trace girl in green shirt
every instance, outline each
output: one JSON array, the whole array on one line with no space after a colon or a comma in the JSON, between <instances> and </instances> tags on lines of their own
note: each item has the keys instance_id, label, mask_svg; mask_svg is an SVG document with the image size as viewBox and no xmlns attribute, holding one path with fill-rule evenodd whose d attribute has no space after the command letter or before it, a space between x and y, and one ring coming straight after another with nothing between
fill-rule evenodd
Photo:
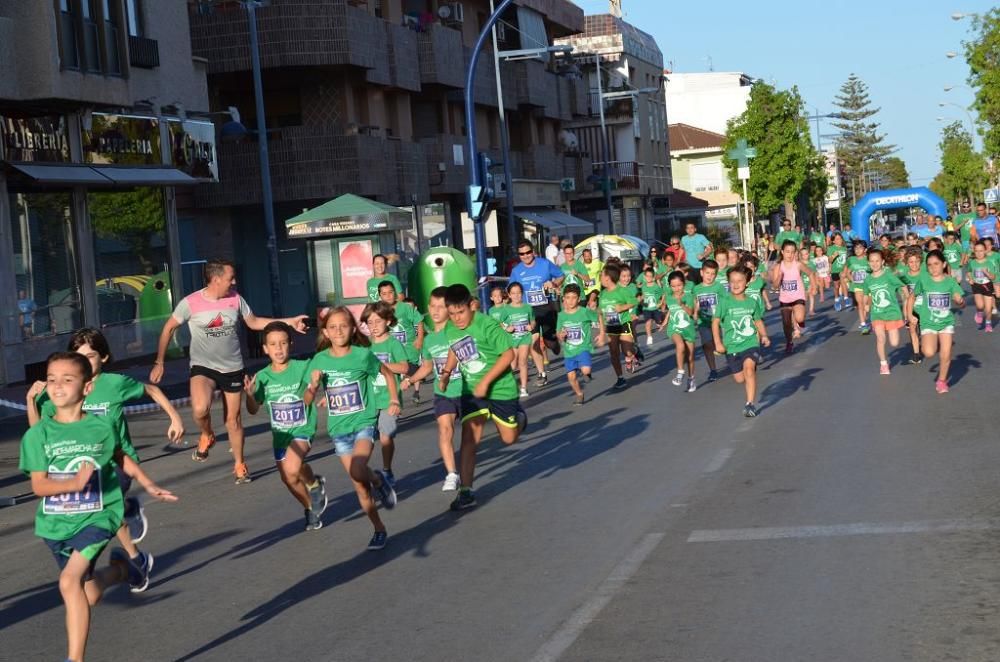
<instances>
[{"instance_id":1,"label":"girl in green shirt","mask_svg":"<svg viewBox=\"0 0 1000 662\"><path fill-rule=\"evenodd\" d=\"M969 261L967 277L971 285L976 308L975 320L980 330L985 330L988 334L993 332L992 320L994 304L996 274L994 262L988 258L984 241L976 241L973 248L973 259Z\"/></svg>"},{"instance_id":2,"label":"girl in green shirt","mask_svg":"<svg viewBox=\"0 0 1000 662\"><path fill-rule=\"evenodd\" d=\"M676 386L685 385L685 372L687 379L686 384L687 392L694 392L696 388L694 352L697 335L695 316L695 303L693 293L685 293L684 288L685 280L681 272L674 272L668 277L670 290L666 295L667 318L665 322L667 330L676 347L677 374L671 382Z\"/></svg>"},{"instance_id":3,"label":"girl in green shirt","mask_svg":"<svg viewBox=\"0 0 1000 662\"><path fill-rule=\"evenodd\" d=\"M863 284L868 275L870 269L866 253L866 247L863 241L854 241L853 246L853 255L847 258L845 267L846 275L849 281L848 286L853 302L857 307L859 322L858 330L866 334L871 331L867 321L867 311L864 304ZM850 301L846 307L850 307Z\"/></svg>"},{"instance_id":4,"label":"girl in green shirt","mask_svg":"<svg viewBox=\"0 0 1000 662\"><path fill-rule=\"evenodd\" d=\"M513 367L517 370L520 384L519 398L527 398L529 394L526 389L528 378L528 358L532 344L538 340L539 335L536 331L537 327L532 307L523 302L523 289L520 283L515 282L509 285L508 292L510 303L505 306L503 315L499 320L506 331L511 334L515 355ZM545 372L544 367L540 362L541 355L537 353L534 357L536 371L540 377Z\"/></svg>"},{"instance_id":5,"label":"girl in green shirt","mask_svg":"<svg viewBox=\"0 0 1000 662\"><path fill-rule=\"evenodd\" d=\"M889 376L890 370L886 348L886 340L893 348L899 345L899 330L904 326L902 310L899 305L898 294L901 289L905 289L903 282L887 267L883 250L876 248L868 250L868 258L871 270L863 285L864 305L871 310L871 318L876 337L876 349L880 364L880 374Z\"/></svg>"},{"instance_id":6,"label":"girl in green shirt","mask_svg":"<svg viewBox=\"0 0 1000 662\"><path fill-rule=\"evenodd\" d=\"M941 394L949 392L948 375L951 362L955 319L951 309L953 304L963 309L965 303L962 289L953 278L945 273L946 260L941 250L934 250L927 254L925 264L927 272L917 278L910 302L920 299L919 311L921 323L921 344L924 358L930 358L939 353L939 373L935 385L936 391Z\"/></svg>"},{"instance_id":7,"label":"girl in green shirt","mask_svg":"<svg viewBox=\"0 0 1000 662\"><path fill-rule=\"evenodd\" d=\"M846 281L843 277L844 268L846 264L847 252L843 237L840 232L835 232L832 237L832 242L827 250L830 262L830 269L834 298L834 310L840 312L842 308L850 306Z\"/></svg>"}]
</instances>

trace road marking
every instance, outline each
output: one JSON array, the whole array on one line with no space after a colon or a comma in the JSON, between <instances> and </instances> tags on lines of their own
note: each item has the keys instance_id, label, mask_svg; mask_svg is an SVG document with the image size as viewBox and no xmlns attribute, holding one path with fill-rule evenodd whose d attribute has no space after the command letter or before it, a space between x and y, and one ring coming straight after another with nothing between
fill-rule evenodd
<instances>
[{"instance_id":1,"label":"road marking","mask_svg":"<svg viewBox=\"0 0 1000 662\"><path fill-rule=\"evenodd\" d=\"M988 519L983 520L963 519L937 520L892 523L853 523L837 525L781 527L767 527L736 529L694 530L686 541L690 543L759 541L787 539L799 539L871 535L887 535L927 533L940 533L993 530L1000 529L1000 520Z\"/></svg>"},{"instance_id":2,"label":"road marking","mask_svg":"<svg viewBox=\"0 0 1000 662\"><path fill-rule=\"evenodd\" d=\"M719 451L708 465L704 471L704 473L713 473L721 469L728 460L733 454L734 450L730 448L726 448Z\"/></svg>"},{"instance_id":3,"label":"road marking","mask_svg":"<svg viewBox=\"0 0 1000 662\"><path fill-rule=\"evenodd\" d=\"M533 657L531 662L554 662L571 646L580 635L595 619L603 609L637 571L641 565L663 539L666 533L648 533L632 551L617 565L586 602L570 616L568 620L547 640Z\"/></svg>"}]
</instances>

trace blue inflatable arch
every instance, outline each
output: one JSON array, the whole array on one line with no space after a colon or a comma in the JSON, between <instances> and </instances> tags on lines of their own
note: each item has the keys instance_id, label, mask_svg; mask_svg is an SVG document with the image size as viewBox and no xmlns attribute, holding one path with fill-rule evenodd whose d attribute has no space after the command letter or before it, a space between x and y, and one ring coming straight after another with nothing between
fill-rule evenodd
<instances>
[{"instance_id":1,"label":"blue inflatable arch","mask_svg":"<svg viewBox=\"0 0 1000 662\"><path fill-rule=\"evenodd\" d=\"M851 209L851 225L856 237L871 244L870 229L870 217L878 210L919 207L931 214L946 217L948 213L947 203L927 187L916 187L912 188L884 190L868 193Z\"/></svg>"}]
</instances>

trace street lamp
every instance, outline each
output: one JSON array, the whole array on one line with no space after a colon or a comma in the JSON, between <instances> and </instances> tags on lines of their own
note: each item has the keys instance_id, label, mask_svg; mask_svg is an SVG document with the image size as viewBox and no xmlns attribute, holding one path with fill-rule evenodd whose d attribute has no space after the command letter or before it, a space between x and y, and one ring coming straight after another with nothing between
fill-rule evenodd
<instances>
[{"instance_id":1,"label":"street lamp","mask_svg":"<svg viewBox=\"0 0 1000 662\"><path fill-rule=\"evenodd\" d=\"M950 51L945 54L947 58L951 59L956 58L958 54L954 51Z\"/></svg>"},{"instance_id":2,"label":"street lamp","mask_svg":"<svg viewBox=\"0 0 1000 662\"><path fill-rule=\"evenodd\" d=\"M952 20L958 21L966 18L970 18L977 17L980 15L976 13L968 13L956 12L951 14Z\"/></svg>"}]
</instances>

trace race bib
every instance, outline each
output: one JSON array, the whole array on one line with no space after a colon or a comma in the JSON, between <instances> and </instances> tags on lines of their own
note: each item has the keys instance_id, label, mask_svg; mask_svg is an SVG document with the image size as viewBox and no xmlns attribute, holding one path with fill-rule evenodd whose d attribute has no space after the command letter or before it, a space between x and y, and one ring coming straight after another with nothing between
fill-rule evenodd
<instances>
[{"instance_id":1,"label":"race bib","mask_svg":"<svg viewBox=\"0 0 1000 662\"><path fill-rule=\"evenodd\" d=\"M90 479L83 489L77 492L69 492L45 497L43 503L43 513L51 515L78 515L103 511L103 499L100 468L96 468ZM53 472L49 471L48 477L54 480L72 480L75 476L76 472Z\"/></svg>"},{"instance_id":2,"label":"race bib","mask_svg":"<svg viewBox=\"0 0 1000 662\"><path fill-rule=\"evenodd\" d=\"M282 429L288 429L296 427L305 423L306 419L306 408L305 403L301 400L287 402L274 402L270 403L271 424L273 428Z\"/></svg>"},{"instance_id":3,"label":"race bib","mask_svg":"<svg viewBox=\"0 0 1000 662\"><path fill-rule=\"evenodd\" d=\"M945 310L949 310L951 305L951 294L935 293L927 293L928 307L932 310L938 311Z\"/></svg>"},{"instance_id":4,"label":"race bib","mask_svg":"<svg viewBox=\"0 0 1000 662\"><path fill-rule=\"evenodd\" d=\"M346 384L326 387L326 394L329 414L332 416L341 416L360 412L365 409L360 385L359 381Z\"/></svg>"},{"instance_id":5,"label":"race bib","mask_svg":"<svg viewBox=\"0 0 1000 662\"><path fill-rule=\"evenodd\" d=\"M723 288L727 293L730 292L730 285L727 278L727 280L723 281L722 286Z\"/></svg>"},{"instance_id":6,"label":"race bib","mask_svg":"<svg viewBox=\"0 0 1000 662\"><path fill-rule=\"evenodd\" d=\"M698 298L699 310L705 313L710 314L714 313L715 308L717 304L717 296L714 294L709 294L707 295L699 295Z\"/></svg>"},{"instance_id":7,"label":"race bib","mask_svg":"<svg viewBox=\"0 0 1000 662\"><path fill-rule=\"evenodd\" d=\"M450 347L461 363L467 363L478 360L480 356L475 341L470 335L456 342Z\"/></svg>"},{"instance_id":8,"label":"race bib","mask_svg":"<svg viewBox=\"0 0 1000 662\"><path fill-rule=\"evenodd\" d=\"M548 300L544 290L538 289L536 290L528 290L526 293L527 303L532 306L545 305L548 301Z\"/></svg>"},{"instance_id":9,"label":"race bib","mask_svg":"<svg viewBox=\"0 0 1000 662\"><path fill-rule=\"evenodd\" d=\"M436 375L439 376L443 374L447 363L447 357L432 358ZM461 377L461 374L457 366L450 375L451 379L457 379Z\"/></svg>"},{"instance_id":10,"label":"race bib","mask_svg":"<svg viewBox=\"0 0 1000 662\"><path fill-rule=\"evenodd\" d=\"M514 334L518 336L522 336L526 334L530 331L530 324L527 322L518 322L513 324Z\"/></svg>"},{"instance_id":11,"label":"race bib","mask_svg":"<svg viewBox=\"0 0 1000 662\"><path fill-rule=\"evenodd\" d=\"M782 281L781 286L781 290L785 292L798 292L798 280L793 280L791 281Z\"/></svg>"},{"instance_id":12,"label":"race bib","mask_svg":"<svg viewBox=\"0 0 1000 662\"><path fill-rule=\"evenodd\" d=\"M574 345L581 345L584 341L583 330L581 326L565 326L566 336L566 343Z\"/></svg>"},{"instance_id":13,"label":"race bib","mask_svg":"<svg viewBox=\"0 0 1000 662\"><path fill-rule=\"evenodd\" d=\"M980 269L976 269L974 272L974 280L979 284L985 284L989 282L989 279L986 273L986 270Z\"/></svg>"},{"instance_id":14,"label":"race bib","mask_svg":"<svg viewBox=\"0 0 1000 662\"><path fill-rule=\"evenodd\" d=\"M852 281L855 283L862 283L866 280L867 272L863 271L853 271L852 274Z\"/></svg>"},{"instance_id":15,"label":"race bib","mask_svg":"<svg viewBox=\"0 0 1000 662\"><path fill-rule=\"evenodd\" d=\"M401 330L399 331L391 331L391 336L404 345L407 341L407 333Z\"/></svg>"},{"instance_id":16,"label":"race bib","mask_svg":"<svg viewBox=\"0 0 1000 662\"><path fill-rule=\"evenodd\" d=\"M620 314L616 311L610 311L605 313L605 320L607 325L620 325L621 323Z\"/></svg>"}]
</instances>

